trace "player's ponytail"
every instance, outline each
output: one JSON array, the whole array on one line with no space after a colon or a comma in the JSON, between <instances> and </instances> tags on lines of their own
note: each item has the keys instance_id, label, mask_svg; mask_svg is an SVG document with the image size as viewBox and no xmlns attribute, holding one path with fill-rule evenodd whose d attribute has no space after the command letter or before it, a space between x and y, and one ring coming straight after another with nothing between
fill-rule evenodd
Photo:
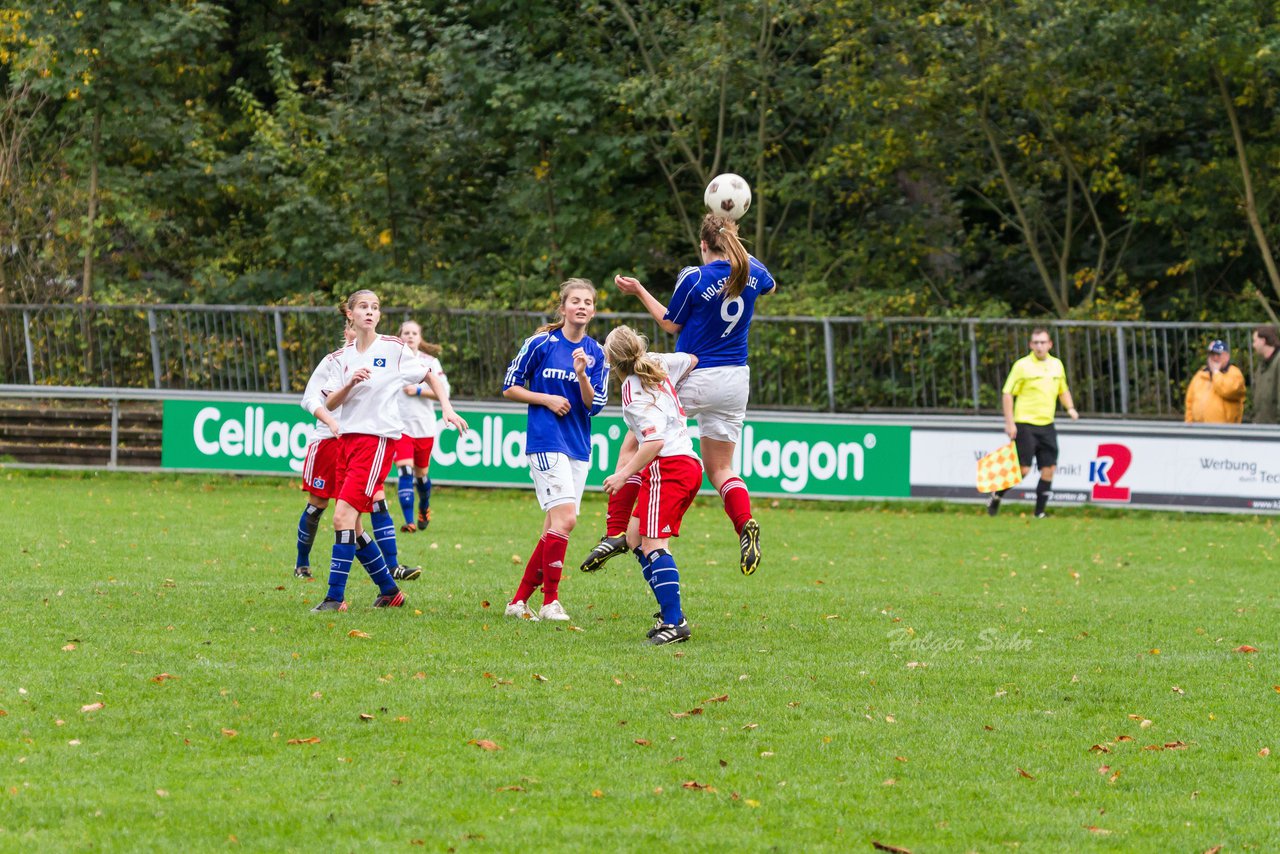
<instances>
[{"instance_id":1,"label":"player's ponytail","mask_svg":"<svg viewBox=\"0 0 1280 854\"><path fill-rule=\"evenodd\" d=\"M726 301L730 301L740 296L745 288L749 275L749 256L739 237L736 221L713 213L704 215L699 236L711 252L725 255L730 263L731 270L729 279L722 291L721 298Z\"/></svg>"},{"instance_id":2,"label":"player's ponytail","mask_svg":"<svg viewBox=\"0 0 1280 854\"><path fill-rule=\"evenodd\" d=\"M647 352L647 339L628 326L622 325L611 331L605 340L604 349L606 359L612 369L623 378L633 375L639 378L645 388L653 389L659 387L668 375L663 363Z\"/></svg>"},{"instance_id":3,"label":"player's ponytail","mask_svg":"<svg viewBox=\"0 0 1280 854\"><path fill-rule=\"evenodd\" d=\"M564 307L570 293L579 289L589 291L594 299L597 291L594 285L590 280L583 278L571 278L562 283L559 293L559 300L556 311L557 319L538 328L534 334L553 331L562 328L565 324Z\"/></svg>"}]
</instances>

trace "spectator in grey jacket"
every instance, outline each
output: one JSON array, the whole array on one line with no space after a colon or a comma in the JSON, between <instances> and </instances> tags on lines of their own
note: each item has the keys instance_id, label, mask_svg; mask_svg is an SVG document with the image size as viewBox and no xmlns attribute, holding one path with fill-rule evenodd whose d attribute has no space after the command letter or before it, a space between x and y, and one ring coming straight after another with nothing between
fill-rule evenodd
<instances>
[{"instance_id":1,"label":"spectator in grey jacket","mask_svg":"<svg viewBox=\"0 0 1280 854\"><path fill-rule=\"evenodd\" d=\"M1277 358L1277 352L1280 348L1280 333L1275 326L1265 325L1257 328L1253 333L1252 346L1259 360L1253 386L1253 419L1256 424L1280 424L1280 358Z\"/></svg>"}]
</instances>

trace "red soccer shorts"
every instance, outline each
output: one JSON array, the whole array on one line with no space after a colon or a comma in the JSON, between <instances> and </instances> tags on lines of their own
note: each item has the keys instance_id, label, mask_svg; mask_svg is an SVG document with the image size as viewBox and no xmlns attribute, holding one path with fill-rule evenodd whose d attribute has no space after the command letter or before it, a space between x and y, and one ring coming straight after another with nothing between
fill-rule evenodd
<instances>
[{"instance_id":1,"label":"red soccer shorts","mask_svg":"<svg viewBox=\"0 0 1280 854\"><path fill-rule=\"evenodd\" d=\"M302 473L303 483L303 490L318 498L331 499L337 496L339 484L337 474L341 458L340 439L326 438L313 441L309 444Z\"/></svg>"},{"instance_id":2,"label":"red soccer shorts","mask_svg":"<svg viewBox=\"0 0 1280 854\"><path fill-rule=\"evenodd\" d=\"M337 497L349 504L361 513L371 512L374 494L383 488L385 480L393 462L394 440L367 434L345 434L340 437L341 449L341 460L337 474L339 483Z\"/></svg>"},{"instance_id":3,"label":"red soccer shorts","mask_svg":"<svg viewBox=\"0 0 1280 854\"><path fill-rule=\"evenodd\" d=\"M411 437L404 433L396 443L394 459L397 464L407 460L412 459L414 467L428 469L434 444L434 438Z\"/></svg>"},{"instance_id":4,"label":"red soccer shorts","mask_svg":"<svg viewBox=\"0 0 1280 854\"><path fill-rule=\"evenodd\" d=\"M700 461L694 457L681 455L657 458L641 472L641 484L632 516L639 518L640 535L656 539L678 536L681 521L702 483L703 473Z\"/></svg>"}]
</instances>

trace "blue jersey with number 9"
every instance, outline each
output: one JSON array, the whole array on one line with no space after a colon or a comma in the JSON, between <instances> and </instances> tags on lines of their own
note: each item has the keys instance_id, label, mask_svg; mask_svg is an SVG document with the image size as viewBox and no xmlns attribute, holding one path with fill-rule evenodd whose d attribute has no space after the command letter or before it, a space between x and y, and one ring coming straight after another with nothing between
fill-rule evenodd
<instances>
[{"instance_id":1,"label":"blue jersey with number 9","mask_svg":"<svg viewBox=\"0 0 1280 854\"><path fill-rule=\"evenodd\" d=\"M664 318L682 325L677 342L677 351L698 356L698 368L746 365L748 356L747 338L756 299L759 295L774 292L775 283L767 268L754 257L750 257L748 280L741 294L732 300L723 300L720 293L729 280L731 267L727 260L717 260L700 267L688 267L681 271Z\"/></svg>"}]
</instances>

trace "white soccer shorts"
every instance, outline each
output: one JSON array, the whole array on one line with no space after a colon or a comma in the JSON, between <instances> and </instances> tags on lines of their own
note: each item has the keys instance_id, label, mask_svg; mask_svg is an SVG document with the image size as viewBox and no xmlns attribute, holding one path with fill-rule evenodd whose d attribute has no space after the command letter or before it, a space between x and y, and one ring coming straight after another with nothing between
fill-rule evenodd
<instances>
[{"instance_id":1,"label":"white soccer shorts","mask_svg":"<svg viewBox=\"0 0 1280 854\"><path fill-rule=\"evenodd\" d=\"M700 438L736 443L740 441L749 396L750 366L722 366L695 369L678 388L679 399L687 414L697 420Z\"/></svg>"},{"instance_id":2,"label":"white soccer shorts","mask_svg":"<svg viewBox=\"0 0 1280 854\"><path fill-rule=\"evenodd\" d=\"M535 453L528 455L530 474L535 486L539 503L544 511L569 502L575 503L575 509L579 509L590 465L589 461L576 460L562 453Z\"/></svg>"}]
</instances>

